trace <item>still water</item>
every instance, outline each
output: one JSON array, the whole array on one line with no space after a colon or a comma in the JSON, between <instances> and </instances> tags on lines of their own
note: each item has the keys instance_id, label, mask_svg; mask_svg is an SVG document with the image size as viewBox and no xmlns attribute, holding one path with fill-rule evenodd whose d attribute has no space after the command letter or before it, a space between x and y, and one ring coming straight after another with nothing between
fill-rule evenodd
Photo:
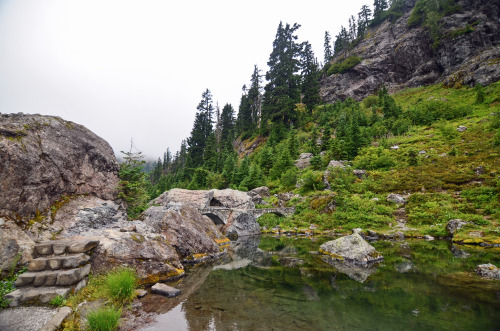
<instances>
[{"instance_id":1,"label":"still water","mask_svg":"<svg viewBox=\"0 0 500 331\"><path fill-rule=\"evenodd\" d=\"M186 277L172 285L182 290L182 296L170 299L151 294L142 300L144 310L157 313L156 322L145 326L142 330L423 330L500 330L500 281L482 280L473 271L478 264L489 263L500 265L500 248L481 248L452 246L451 242L411 240L398 242L378 241L371 243L385 258L383 262L370 269L327 264L316 252L322 243L333 238L295 238L262 236L242 238L233 244L229 253L218 261L191 269Z\"/></svg>"}]
</instances>

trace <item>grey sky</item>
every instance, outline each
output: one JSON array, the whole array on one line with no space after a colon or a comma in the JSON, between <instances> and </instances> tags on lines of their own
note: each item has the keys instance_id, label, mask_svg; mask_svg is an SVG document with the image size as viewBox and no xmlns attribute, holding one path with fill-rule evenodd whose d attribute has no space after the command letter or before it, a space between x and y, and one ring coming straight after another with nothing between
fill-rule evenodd
<instances>
[{"instance_id":1,"label":"grey sky","mask_svg":"<svg viewBox=\"0 0 500 331\"><path fill-rule=\"evenodd\" d=\"M331 1L276 1L272 0L236 1L166 1L144 0L140 1L70 0L0 0L0 113L22 112L55 115L82 124L109 142L117 155L122 150L128 150L132 136L135 146L145 154L154 158L161 156L168 146L174 152L190 133L197 106L205 89L209 88L221 107L226 103L231 103L237 112L242 85L248 83L255 63L265 73L268 59L279 22L301 24L298 34L300 41L309 40L318 58L322 62L324 31L328 30L333 38L338 32L341 25L348 26L348 15L356 15L363 4L372 4L371 0Z\"/></svg>"}]
</instances>

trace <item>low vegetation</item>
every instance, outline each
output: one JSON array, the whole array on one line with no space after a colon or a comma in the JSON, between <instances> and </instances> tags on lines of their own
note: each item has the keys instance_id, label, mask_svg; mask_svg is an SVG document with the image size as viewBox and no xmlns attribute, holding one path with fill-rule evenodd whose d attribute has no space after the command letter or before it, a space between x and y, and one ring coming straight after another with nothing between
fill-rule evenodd
<instances>
[{"instance_id":1,"label":"low vegetation","mask_svg":"<svg viewBox=\"0 0 500 331\"><path fill-rule=\"evenodd\" d=\"M123 307L126 307L134 298L138 282L137 276L134 270L126 267L114 269L105 274L97 275L90 275L88 285L78 292L68 298L66 304L74 309L81 303L85 301L102 301L106 303L88 314L86 323L89 330L115 330L118 326L119 319L121 315ZM64 329L73 330L78 330L82 328L79 314L77 312L64 323Z\"/></svg>"},{"instance_id":2,"label":"low vegetation","mask_svg":"<svg viewBox=\"0 0 500 331\"><path fill-rule=\"evenodd\" d=\"M26 267L22 267L18 270L17 266L21 258L21 255L17 255L17 256L13 261L9 269L8 275L2 279L0 279L0 309L7 308L10 302L4 296L16 289L14 284L18 276L26 271L27 269ZM2 270L0 268L0 275L2 274Z\"/></svg>"}]
</instances>

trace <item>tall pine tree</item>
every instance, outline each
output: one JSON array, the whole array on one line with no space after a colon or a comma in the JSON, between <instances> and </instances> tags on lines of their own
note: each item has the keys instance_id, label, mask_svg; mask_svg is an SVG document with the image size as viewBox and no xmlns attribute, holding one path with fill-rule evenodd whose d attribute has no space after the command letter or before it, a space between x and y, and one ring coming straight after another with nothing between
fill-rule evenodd
<instances>
[{"instance_id":1,"label":"tall pine tree","mask_svg":"<svg viewBox=\"0 0 500 331\"><path fill-rule=\"evenodd\" d=\"M303 96L302 101L306 106L309 111L312 111L313 107L320 102L319 90L320 90L319 78L321 73L318 66L317 61L314 56L311 45L307 42L303 43L302 62L302 84L301 89Z\"/></svg>"},{"instance_id":2,"label":"tall pine tree","mask_svg":"<svg viewBox=\"0 0 500 331\"><path fill-rule=\"evenodd\" d=\"M190 168L195 168L203 164L204 156L204 152L207 140L213 130L213 120L212 118L214 109L212 101L212 93L207 89L202 95L202 99L197 108L198 111L195 116L195 120L193 126L190 137L187 139L189 160L187 166Z\"/></svg>"},{"instance_id":3,"label":"tall pine tree","mask_svg":"<svg viewBox=\"0 0 500 331\"><path fill-rule=\"evenodd\" d=\"M269 70L266 74L266 78L268 82L265 88L262 111L263 124L268 125L267 121L289 124L294 123L297 118L294 110L296 105L300 100L300 77L297 73L299 69L301 48L301 45L296 42L297 38L295 34L301 25L295 24L291 26L288 24L284 25L280 22L273 45L273 49L268 62Z\"/></svg>"}]
</instances>

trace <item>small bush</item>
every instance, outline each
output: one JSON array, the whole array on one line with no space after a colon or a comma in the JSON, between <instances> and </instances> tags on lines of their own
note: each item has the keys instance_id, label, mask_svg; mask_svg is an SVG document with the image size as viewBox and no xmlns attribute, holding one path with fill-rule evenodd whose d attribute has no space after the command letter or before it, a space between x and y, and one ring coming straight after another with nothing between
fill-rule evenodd
<instances>
[{"instance_id":1,"label":"small bush","mask_svg":"<svg viewBox=\"0 0 500 331\"><path fill-rule=\"evenodd\" d=\"M121 315L121 309L116 309L112 307L104 307L97 310L90 312L87 316L87 323L90 330L95 331L109 331L118 329L118 322Z\"/></svg>"},{"instance_id":2,"label":"small bush","mask_svg":"<svg viewBox=\"0 0 500 331\"><path fill-rule=\"evenodd\" d=\"M55 307L60 307L65 306L67 301L63 295L59 295L49 301L49 304Z\"/></svg>"},{"instance_id":3,"label":"small bush","mask_svg":"<svg viewBox=\"0 0 500 331\"><path fill-rule=\"evenodd\" d=\"M360 154L355 158L354 163L355 168L360 169L374 170L379 169L389 169L397 164L389 151L384 149L380 147L376 148L374 147L370 147L362 150Z\"/></svg>"},{"instance_id":4,"label":"small bush","mask_svg":"<svg viewBox=\"0 0 500 331\"><path fill-rule=\"evenodd\" d=\"M110 297L114 300L120 303L124 303L132 299L135 295L135 291L137 284L137 276L134 270L129 268L119 268L107 274L105 282L107 291Z\"/></svg>"},{"instance_id":5,"label":"small bush","mask_svg":"<svg viewBox=\"0 0 500 331\"><path fill-rule=\"evenodd\" d=\"M281 177L281 182L283 187L287 190L294 189L297 181L297 170L295 167L287 170Z\"/></svg>"},{"instance_id":6,"label":"small bush","mask_svg":"<svg viewBox=\"0 0 500 331\"><path fill-rule=\"evenodd\" d=\"M303 184L300 191L305 192L323 190L324 188L323 180L323 176L321 172L309 170L308 169L301 177Z\"/></svg>"}]
</instances>

